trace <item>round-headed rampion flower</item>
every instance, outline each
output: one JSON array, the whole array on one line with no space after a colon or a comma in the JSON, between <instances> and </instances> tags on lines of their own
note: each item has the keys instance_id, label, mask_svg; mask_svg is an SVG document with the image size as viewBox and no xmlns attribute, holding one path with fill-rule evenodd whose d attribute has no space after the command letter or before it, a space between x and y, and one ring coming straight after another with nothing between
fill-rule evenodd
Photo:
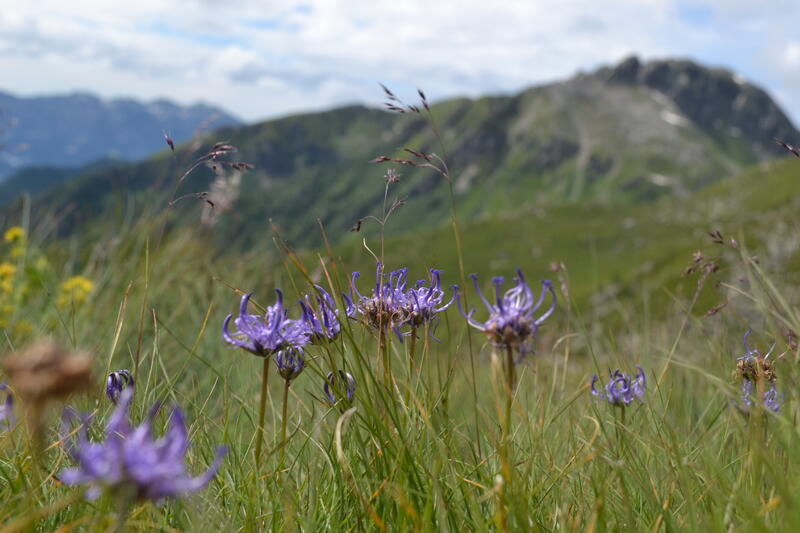
<instances>
[{"instance_id":1,"label":"round-headed rampion flower","mask_svg":"<svg viewBox=\"0 0 800 533\"><path fill-rule=\"evenodd\" d=\"M442 270L430 269L431 279L428 287L425 280L419 280L415 286L407 291L406 296L406 308L404 309L405 317L403 322L413 328L417 328L433 322L436 318L438 314L448 308L453 302L455 295L448 302L444 302L444 292L441 288L441 282L440 277Z\"/></svg>"},{"instance_id":2,"label":"round-headed rampion flower","mask_svg":"<svg viewBox=\"0 0 800 533\"><path fill-rule=\"evenodd\" d=\"M303 349L299 347L288 347L278 352L275 357L275 361L280 375L287 381L291 381L299 375L303 370L305 366L304 353Z\"/></svg>"},{"instance_id":3,"label":"round-headed rampion flower","mask_svg":"<svg viewBox=\"0 0 800 533\"><path fill-rule=\"evenodd\" d=\"M771 383L770 388L763 393L763 406L768 409L774 412L778 412L783 402L783 397L779 394L775 383ZM749 380L744 380L742 384L742 403L745 409L753 408L754 404L752 397L753 393L753 381Z\"/></svg>"},{"instance_id":4,"label":"round-headed rampion flower","mask_svg":"<svg viewBox=\"0 0 800 533\"><path fill-rule=\"evenodd\" d=\"M311 343L317 343L333 340L341 333L341 326L338 316L339 311L333 298L319 285L314 285L318 292L316 296L317 308L315 310L311 303L311 296L305 295L305 301L300 300L299 304L302 310L301 320L309 332Z\"/></svg>"},{"instance_id":5,"label":"round-headed rampion flower","mask_svg":"<svg viewBox=\"0 0 800 533\"><path fill-rule=\"evenodd\" d=\"M376 281L375 287L371 295L365 296L360 293L355 285L360 273L355 271L352 275L350 296L345 295L348 316L354 316L357 311L369 326L382 331L392 330L400 337L399 328L404 325L408 313L409 305L406 293L407 268L403 268L390 273L388 281L384 281L385 277L382 264L377 262Z\"/></svg>"},{"instance_id":6,"label":"round-headed rampion flower","mask_svg":"<svg viewBox=\"0 0 800 533\"><path fill-rule=\"evenodd\" d=\"M276 288L277 298L276 303L268 308L265 315L254 315L247 312L248 303L253 293L249 293L243 296L240 306L240 315L233 320L238 331L231 333L228 328L233 315L228 315L224 322L222 330L224 340L230 344L244 349L258 356L266 357L288 347L299 347L307 344L309 334L307 329L301 321L289 319L287 311L283 305L283 293Z\"/></svg>"},{"instance_id":7,"label":"round-headed rampion flower","mask_svg":"<svg viewBox=\"0 0 800 533\"><path fill-rule=\"evenodd\" d=\"M356 382L352 375L340 369L337 375L332 372L328 373L324 386L324 390L325 394L332 405L336 404L338 400L336 393L337 391L345 393L346 402L352 402L355 394L356 386Z\"/></svg>"},{"instance_id":8,"label":"round-headed rampion flower","mask_svg":"<svg viewBox=\"0 0 800 533\"><path fill-rule=\"evenodd\" d=\"M130 372L126 369L112 372L107 376L106 393L109 399L116 405L124 388L134 387L134 378Z\"/></svg>"},{"instance_id":9,"label":"round-headed rampion flower","mask_svg":"<svg viewBox=\"0 0 800 533\"><path fill-rule=\"evenodd\" d=\"M749 349L748 340L752 330L748 330L743 337L744 356L737 358L736 373L747 381L756 381L761 377L772 383L777 379L774 372L773 363L769 358L775 347L774 343L766 355L762 356L758 349Z\"/></svg>"},{"instance_id":10,"label":"round-headed rampion flower","mask_svg":"<svg viewBox=\"0 0 800 533\"><path fill-rule=\"evenodd\" d=\"M556 298L552 283L548 280L542 281L542 292L537 300L526 282L521 269L517 269L517 276L513 279L516 285L504 293L500 292L505 278L497 277L493 279L496 296L496 304L490 303L480 289L476 274L471 275L476 291L489 311L489 318L484 322L479 322L473 318L474 308L465 313L460 300L459 287L454 287L457 305L471 326L484 332L492 344L499 347L516 351L520 354L520 358L532 351L531 345L540 325L553 313L556 305ZM552 302L549 308L537 318L535 314L542 305L548 292L552 295Z\"/></svg>"},{"instance_id":11,"label":"round-headed rampion flower","mask_svg":"<svg viewBox=\"0 0 800 533\"><path fill-rule=\"evenodd\" d=\"M624 373L621 370L609 371L610 376L608 384L603 389L597 389L596 385L599 380L598 376L593 376L591 387L591 391L592 395L599 399L606 401L615 406L625 406L631 403L636 398L642 400L647 386L645 374L642 368L637 365L638 373L635 377Z\"/></svg>"},{"instance_id":12,"label":"round-headed rampion flower","mask_svg":"<svg viewBox=\"0 0 800 533\"><path fill-rule=\"evenodd\" d=\"M7 384L6 382L0 383L0 394L4 394L5 398L1 404L0 402L0 429L9 429L16 424L16 418L14 414L14 400L13 395Z\"/></svg>"},{"instance_id":13,"label":"round-headed rampion flower","mask_svg":"<svg viewBox=\"0 0 800 533\"><path fill-rule=\"evenodd\" d=\"M153 440L151 425L158 410L158 405L151 410L146 420L139 427L132 427L129 418L129 410L133 393L131 387L122 391L119 403L106 425L104 442L89 442L87 429L88 421L84 416L75 438L65 440L67 451L78 467L66 468L58 476L66 486L89 485L87 497L94 500L104 487L114 493L140 500L161 500L200 490L206 486L215 475L226 452L225 446L217 449L215 461L209 469L198 477L191 477L186 474L185 456L189 446L188 434L183 413L177 408L173 409L169 419L169 426L164 436ZM66 412L67 418L76 419L76 413Z\"/></svg>"}]
</instances>

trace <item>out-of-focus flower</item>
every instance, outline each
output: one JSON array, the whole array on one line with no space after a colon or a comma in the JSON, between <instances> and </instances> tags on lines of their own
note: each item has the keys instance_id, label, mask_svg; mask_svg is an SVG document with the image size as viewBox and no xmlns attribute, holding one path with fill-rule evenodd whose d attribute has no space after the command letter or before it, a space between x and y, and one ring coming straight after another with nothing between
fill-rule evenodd
<instances>
[{"instance_id":1,"label":"out-of-focus flower","mask_svg":"<svg viewBox=\"0 0 800 533\"><path fill-rule=\"evenodd\" d=\"M779 394L775 383L771 383L770 388L763 393L762 403L764 407L774 412L778 412L783 402L783 396ZM754 402L752 398L753 392L753 381L749 380L744 380L742 384L742 403L746 410L754 406Z\"/></svg>"},{"instance_id":2,"label":"out-of-focus flower","mask_svg":"<svg viewBox=\"0 0 800 533\"><path fill-rule=\"evenodd\" d=\"M73 276L62 283L58 300L58 306L65 308L73 306L77 307L84 303L89 294L94 290L94 285L92 281L83 276Z\"/></svg>"},{"instance_id":3,"label":"out-of-focus flower","mask_svg":"<svg viewBox=\"0 0 800 533\"><path fill-rule=\"evenodd\" d=\"M345 394L344 398L348 402L352 402L355 394L356 386L356 382L352 375L340 369L335 375L332 371L328 374L324 384L324 390L325 394L332 405L336 404L338 400L337 392Z\"/></svg>"},{"instance_id":4,"label":"out-of-focus flower","mask_svg":"<svg viewBox=\"0 0 800 533\"><path fill-rule=\"evenodd\" d=\"M7 384L6 382L0 383L0 394L6 396L0 405L0 429L6 430L12 428L16 423L16 418L14 414L14 402L13 395Z\"/></svg>"},{"instance_id":5,"label":"out-of-focus flower","mask_svg":"<svg viewBox=\"0 0 800 533\"><path fill-rule=\"evenodd\" d=\"M621 370L609 371L610 376L608 384L603 388L599 389L595 387L599 379L598 375L593 376L591 387L591 391L592 395L615 406L625 406L631 403L635 399L642 400L647 386L645 374L641 366L636 366L639 371L637 375L633 376L623 373Z\"/></svg>"},{"instance_id":6,"label":"out-of-focus flower","mask_svg":"<svg viewBox=\"0 0 800 533\"><path fill-rule=\"evenodd\" d=\"M254 293L245 294L241 300L239 316L233 320L237 331L231 332L229 326L233 315L228 315L223 324L222 332L224 340L230 344L244 349L258 356L267 357L289 347L301 347L307 344L309 339L309 333L307 328L301 321L288 318L287 311L283 305L283 293L276 288L277 298L276 303L268 308L265 315L254 315L247 312L248 302Z\"/></svg>"},{"instance_id":7,"label":"out-of-focus flower","mask_svg":"<svg viewBox=\"0 0 800 533\"><path fill-rule=\"evenodd\" d=\"M290 347L279 351L275 357L275 361L280 375L288 382L292 381L295 378L302 372L305 366L304 353L302 347Z\"/></svg>"},{"instance_id":8,"label":"out-of-focus flower","mask_svg":"<svg viewBox=\"0 0 800 533\"><path fill-rule=\"evenodd\" d=\"M15 265L7 262L2 262L4 263L0 263L0 280L10 280L14 278L16 274L17 268Z\"/></svg>"},{"instance_id":9,"label":"out-of-focus flower","mask_svg":"<svg viewBox=\"0 0 800 533\"><path fill-rule=\"evenodd\" d=\"M87 420L83 419L75 438L65 440L68 453L76 463L77 467L64 469L58 476L65 485L90 485L86 496L93 499L99 496L101 489L106 488L115 494L131 497L136 500L161 500L200 490L208 484L216 473L226 452L225 447L218 447L215 460L209 469L198 477L192 477L186 474L185 458L189 445L188 435L184 415L177 406L172 410L165 435L158 439L153 439L151 426L158 411L158 405L151 410L146 420L139 427L133 427L129 419L129 411L133 390L127 387L122 393L119 403L106 425L104 442L93 442L88 439ZM75 413L66 412L66 419L70 423L77 417Z\"/></svg>"},{"instance_id":10,"label":"out-of-focus flower","mask_svg":"<svg viewBox=\"0 0 800 533\"><path fill-rule=\"evenodd\" d=\"M43 340L33 344L9 356L4 363L5 368L16 393L27 403L40 404L50 399L62 397L88 389L92 384L92 359L88 354L82 353L70 355L67 350L50 340Z\"/></svg>"},{"instance_id":11,"label":"out-of-focus flower","mask_svg":"<svg viewBox=\"0 0 800 533\"><path fill-rule=\"evenodd\" d=\"M542 281L541 295L536 299L521 270L517 268L517 275L514 279L515 286L502 294L503 277L493 278L496 296L496 303L489 302L480 289L476 274L471 275L476 291L489 311L489 317L484 323L473 319L474 307L467 314L461 306L459 287L454 287L458 307L471 326L485 333L491 343L504 349L511 349L519 353L521 358L532 350L531 344L540 326L554 311L556 304L556 297L552 283L548 280ZM548 292L552 298L551 306L538 317L534 316L544 302Z\"/></svg>"},{"instance_id":12,"label":"out-of-focus flower","mask_svg":"<svg viewBox=\"0 0 800 533\"><path fill-rule=\"evenodd\" d=\"M317 344L337 338L341 331L341 325L338 316L338 309L334 300L321 286L315 285L318 292L315 297L317 303L316 310L312 304L312 297L308 295L298 302L302 310L301 320L305 325L309 331L311 343Z\"/></svg>"},{"instance_id":13,"label":"out-of-focus flower","mask_svg":"<svg viewBox=\"0 0 800 533\"><path fill-rule=\"evenodd\" d=\"M770 382L774 382L777 378L774 372L773 363L769 358L775 347L774 343L766 355L762 356L758 349L749 349L748 340L752 330L748 330L743 337L744 356L737 358L737 364L736 373L745 380L750 381L756 381L761 378L763 378Z\"/></svg>"},{"instance_id":14,"label":"out-of-focus flower","mask_svg":"<svg viewBox=\"0 0 800 533\"><path fill-rule=\"evenodd\" d=\"M444 292L441 288L441 282L440 277L442 270L430 269L431 277L430 284L426 286L426 280L419 280L415 286L407 291L406 296L407 308L404 323L409 325L413 328L417 328L422 326L431 324L436 318L438 314L448 308L454 302L455 294L448 302L444 302Z\"/></svg>"},{"instance_id":15,"label":"out-of-focus flower","mask_svg":"<svg viewBox=\"0 0 800 533\"><path fill-rule=\"evenodd\" d=\"M107 376L106 393L109 399L116 405L124 389L130 388L134 388L134 376L126 369L112 372Z\"/></svg>"},{"instance_id":16,"label":"out-of-focus flower","mask_svg":"<svg viewBox=\"0 0 800 533\"><path fill-rule=\"evenodd\" d=\"M26 232L22 227L18 226L13 226L6 231L4 235L4 239L6 243L19 245L25 243L27 238Z\"/></svg>"}]
</instances>

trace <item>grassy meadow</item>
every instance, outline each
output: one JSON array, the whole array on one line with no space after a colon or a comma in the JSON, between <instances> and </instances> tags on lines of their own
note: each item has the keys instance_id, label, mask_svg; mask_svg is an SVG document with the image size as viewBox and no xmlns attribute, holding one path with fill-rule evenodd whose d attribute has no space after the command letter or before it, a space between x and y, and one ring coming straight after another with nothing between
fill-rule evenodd
<instances>
[{"instance_id":1,"label":"grassy meadow","mask_svg":"<svg viewBox=\"0 0 800 533\"><path fill-rule=\"evenodd\" d=\"M381 237L379 226L367 220L361 232L317 250L290 250L264 220L263 242L248 250L213 245L207 228L175 225L168 197L144 210L119 215L124 222L65 237L57 234L58 213L33 212L6 225L22 227L7 234L0 257L0 307L5 351L11 354L38 338L49 337L71 351L86 351L94 357L92 389L46 405L43 449L38 451L23 400L14 405L19 423L0 433L0 531L800 531L800 493L797 389L799 352L790 332L800 332L796 281L798 220L794 197L800 166L783 160L687 198L669 198L655 204L614 209L574 204L519 211L458 226L459 249L451 224ZM416 342L388 335L389 383L377 332L345 318L341 293L348 291L351 271L360 270L359 290L365 294L374 283L375 257L394 270L408 265L411 280L427 278L427 268L444 268L442 288L461 284L480 321L488 315L464 273L477 272L484 291L490 291L492 275L506 276L504 291L519 266L538 295L539 279L552 279L559 303L534 340L534 350L517 367L510 413L503 352L467 324L454 303L440 315L435 331L420 331ZM65 486L59 473L73 465L59 419L64 403L94 416L89 435L98 441L115 407L105 395L107 373L127 368L136 379L131 418L138 425L157 401L166 405L152 422L157 436L166 425L170 405L179 405L186 414L191 445L185 459L193 476L209 468L219 444L229 449L216 476L202 491L159 502L135 500L120 508L119 496L107 491L94 501L85 497L85 488ZM220 325L248 291L263 309L274 302L274 288L283 288L292 318L300 316L295 300L312 290L312 282L325 286L340 306L343 333L331 344L307 347L305 370L286 387L269 358L263 452L256 458L264 359L225 344ZM743 406L736 360L745 354L741 336L751 328L750 346L765 354L770 348L782 404L777 414L761 405ZM590 391L593 374L605 385L611 368L635 373L640 364L648 380L645 395L623 408L595 398ZM343 369L358 383L352 404L328 402L322 388L326 374ZM719 244L705 234L720 227L725 233Z\"/></svg>"}]
</instances>

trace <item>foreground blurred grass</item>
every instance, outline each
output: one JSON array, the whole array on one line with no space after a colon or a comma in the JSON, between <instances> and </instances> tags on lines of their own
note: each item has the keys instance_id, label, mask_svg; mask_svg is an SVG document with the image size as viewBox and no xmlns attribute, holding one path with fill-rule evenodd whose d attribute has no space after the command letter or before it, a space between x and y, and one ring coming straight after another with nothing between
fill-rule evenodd
<instances>
[{"instance_id":1,"label":"foreground blurred grass","mask_svg":"<svg viewBox=\"0 0 800 533\"><path fill-rule=\"evenodd\" d=\"M219 252L209 248L204 229L173 229L162 235L160 213L148 213L101 240L58 240L44 231L33 231L20 254L9 241L2 253L16 271L4 341L9 350L46 334L96 354L97 390L70 403L96 415L96 437L112 407L103 395L104 373L125 367L137 372L136 421L157 399L177 403L187 411L193 445L188 455L193 473L211 464L217 443L231 447L219 475L206 490L183 500L135 506L127 525L136 530L232 531L287 530L311 531L678 530L799 530L800 524L796 390L797 354L786 352L777 369L786 403L778 416L759 412L748 420L729 405L740 393L731 378L743 331L751 326L762 351L775 339L784 353L783 330L800 331L791 274L795 254L769 254L769 240L762 232L775 225L775 213L794 204L773 205L767 193L741 209L730 194L725 215L765 252L767 260L757 264L745 250L724 248L719 289L709 282L702 293L707 303L691 305L697 278L678 278L705 227L686 205L662 203L658 211L595 211L582 220L570 207L476 223L464 229L466 267L486 280L521 265L531 279L546 277L549 259L565 261L574 302L562 298L556 316L542 328L535 355L521 368L512 430L513 481L498 478L502 394L490 347L475 336L477 399L473 394L466 331L456 309L448 310L435 334L442 342L425 339L416 374L408 376L405 345L392 342L396 382L393 391L380 386L375 340L356 326L328 350L313 351L307 370L292 384L286 465L279 470L280 379L273 379L268 400L267 453L257 469L253 460L261 360L223 345L219 331L223 317L239 303L233 287L255 292L260 304L270 303L276 285L294 294L308 290L303 275L278 251ZM23 425L0 436L0 531L104 530L113 527L115 507L109 499L85 502L80 488L64 488L49 474L37 485ZM388 239L386 245L388 267L411 266L413 279L424 276L424 267L446 267L446 279L456 282L455 252L446 230L433 229L423 234ZM604 375L607 367L630 369L637 363L645 367L650 384L645 402L627 408L624 419L611 406L593 402L587 390L592 374ZM299 255L314 279L322 279L320 256L344 287L351 269L361 269L368 285L374 265L362 247L347 243L335 249L335 263L324 252ZM356 410L345 414L321 402L323 376L333 367L348 369L357 379ZM70 463L57 441L58 416L53 410L45 470L52 475ZM82 299L64 296L64 282L81 275L93 283ZM646 241L635 246L618 240L622 224L637 229ZM731 298L724 313L703 319L707 305ZM781 212L787 236L795 232L796 218ZM594 296L613 283L622 288L598 300ZM666 225L657 215L672 210L674 215ZM721 191L693 204L713 203Z\"/></svg>"}]
</instances>

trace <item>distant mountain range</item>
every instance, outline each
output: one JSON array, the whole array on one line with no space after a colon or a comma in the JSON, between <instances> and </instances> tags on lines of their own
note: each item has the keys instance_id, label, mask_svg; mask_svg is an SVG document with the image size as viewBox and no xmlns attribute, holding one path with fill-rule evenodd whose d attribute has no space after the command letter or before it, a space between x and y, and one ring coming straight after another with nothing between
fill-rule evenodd
<instances>
[{"instance_id":1,"label":"distant mountain range","mask_svg":"<svg viewBox=\"0 0 800 533\"><path fill-rule=\"evenodd\" d=\"M182 106L166 100L158 100L146 103L131 99L104 100L88 93L40 97L22 98L0 91L0 180L24 167L37 166L79 167L102 159L140 160L165 147L162 132L167 131L177 143L190 138L198 127L214 128L239 124L237 119L219 108L203 104Z\"/></svg>"},{"instance_id":2,"label":"distant mountain range","mask_svg":"<svg viewBox=\"0 0 800 533\"><path fill-rule=\"evenodd\" d=\"M434 135L421 117L413 113L398 114L357 106L289 117L246 126L224 128L205 139L205 149L221 138L238 147L240 159L256 166L238 179L222 183L213 173L195 174L184 182L179 194L211 190L221 194L213 230L222 243L244 246L264 239L268 219L281 228L284 236L297 245L318 245L317 217L324 223L333 240L344 239L357 219L378 212L383 199L383 169L367 162L379 155L408 158L403 147L442 154L451 169L458 206L463 218L497 218L559 205L611 206L647 203L665 196L683 196L735 175L749 166L785 155L773 139L780 138L797 145L800 134L766 92L731 73L683 60L641 61L632 57L617 65L582 74L565 81L532 88L512 96L446 100L432 106L440 136ZM99 167L64 177L69 186L47 190L35 199L33 209L73 207L61 222L62 232L85 227L97 220L114 221L120 206L163 204L166 189L174 184L173 159L162 154L139 163ZM430 171L403 166L393 193L407 200L390 225L405 232L443 223L449 216L447 186ZM180 219L197 223L197 204L185 203L183 209L196 210ZM177 160L192 161L186 145L177 150ZM11 199L0 187L0 199Z\"/></svg>"}]
</instances>

